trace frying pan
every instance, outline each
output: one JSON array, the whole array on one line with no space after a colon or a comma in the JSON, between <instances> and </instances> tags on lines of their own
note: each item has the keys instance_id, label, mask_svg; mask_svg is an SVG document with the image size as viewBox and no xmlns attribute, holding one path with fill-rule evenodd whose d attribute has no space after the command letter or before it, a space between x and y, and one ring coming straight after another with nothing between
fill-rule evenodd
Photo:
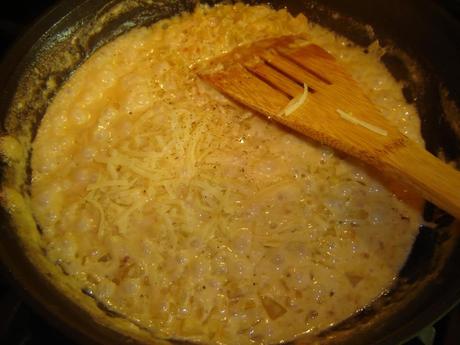
<instances>
[{"instance_id":1,"label":"frying pan","mask_svg":"<svg viewBox=\"0 0 460 345\"><path fill-rule=\"evenodd\" d=\"M274 8L287 7L292 14L303 12L312 20L337 32L364 47L377 39L388 51L381 59L401 83L407 100L416 104L422 119L422 132L429 150L457 164L460 156L460 63L460 26L441 10L427 0L322 0L271 1ZM33 25L8 53L0 68L1 93L0 98L1 133L23 138L20 145L26 150L46 109L47 105L64 81L95 49L136 25L147 25L185 10L191 12L197 1L151 0L66 0L61 2ZM410 256L393 288L361 312L319 335L317 342L321 344L389 344L394 345L410 338L421 329L439 318L460 300L460 225L453 218L431 205L426 205L424 217L428 225L422 226ZM78 341L85 344L138 344L158 341L151 334L107 309L71 284L71 280L47 261L39 243L39 232L33 223L20 222L2 207L0 230L0 258L2 267L12 282L39 312ZM2 163L1 176L2 186L9 186L15 190L20 200L27 200L30 169L28 162L17 172L12 164ZM29 216L28 210L24 210L22 218ZM211 5L220 1L206 1Z\"/></svg>"}]
</instances>

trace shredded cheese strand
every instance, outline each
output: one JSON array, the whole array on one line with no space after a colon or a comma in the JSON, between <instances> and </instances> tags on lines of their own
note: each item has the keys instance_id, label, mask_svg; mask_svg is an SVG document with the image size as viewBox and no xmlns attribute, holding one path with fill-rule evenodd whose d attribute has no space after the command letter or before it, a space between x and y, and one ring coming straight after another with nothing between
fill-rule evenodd
<instances>
[{"instance_id":1,"label":"shredded cheese strand","mask_svg":"<svg viewBox=\"0 0 460 345\"><path fill-rule=\"evenodd\" d=\"M295 111L303 104L307 101L308 95L308 86L305 82L304 85L304 90L302 94L300 94L292 99L280 113L280 115L284 115L288 116L292 114Z\"/></svg>"},{"instance_id":2,"label":"shredded cheese strand","mask_svg":"<svg viewBox=\"0 0 460 345\"><path fill-rule=\"evenodd\" d=\"M381 135L383 136L387 136L388 132L387 131L355 117L350 113L347 113L340 109L336 110L340 117L354 124L359 125L371 131Z\"/></svg>"}]
</instances>

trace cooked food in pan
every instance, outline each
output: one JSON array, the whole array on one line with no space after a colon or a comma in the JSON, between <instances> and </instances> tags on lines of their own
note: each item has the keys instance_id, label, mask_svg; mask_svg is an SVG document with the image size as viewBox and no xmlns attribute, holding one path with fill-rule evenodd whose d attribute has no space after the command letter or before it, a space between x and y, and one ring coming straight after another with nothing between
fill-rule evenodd
<instances>
[{"instance_id":1,"label":"cooked food in pan","mask_svg":"<svg viewBox=\"0 0 460 345\"><path fill-rule=\"evenodd\" d=\"M379 61L382 51L377 42L365 51L331 32L311 23L302 15L293 18L286 10L276 11L266 6L239 5L199 6L194 12L161 21L148 28L137 28L102 47L80 66L57 94L42 121L33 145L32 168L32 200L34 213L42 231L43 247L48 258L73 277L79 286L109 310L156 334L206 343L227 344L276 343L307 333L314 335L361 310L389 289L407 257L418 230L421 200L410 192L347 157L312 142L230 101L197 77L195 69L210 59L239 45L265 38L289 34L303 34L335 55L345 65L386 117L404 133L422 145L418 116L413 106L406 103L399 85Z\"/></svg>"}]
</instances>

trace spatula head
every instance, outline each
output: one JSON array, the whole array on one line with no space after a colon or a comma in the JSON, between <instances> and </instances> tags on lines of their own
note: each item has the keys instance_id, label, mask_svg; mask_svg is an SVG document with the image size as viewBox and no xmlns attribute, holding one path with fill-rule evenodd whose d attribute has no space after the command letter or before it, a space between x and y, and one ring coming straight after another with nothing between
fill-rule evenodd
<instances>
[{"instance_id":1,"label":"spatula head","mask_svg":"<svg viewBox=\"0 0 460 345\"><path fill-rule=\"evenodd\" d=\"M407 139L382 116L353 78L346 71L330 53L315 44L311 44L305 36L282 36L259 41L251 45L239 47L231 52L213 60L207 70L201 71L199 75L226 95L258 112L263 114L316 140L364 160L377 166L379 157L405 144ZM292 99L303 93L305 85L309 88L308 98L294 112L288 115L283 111Z\"/></svg>"}]
</instances>

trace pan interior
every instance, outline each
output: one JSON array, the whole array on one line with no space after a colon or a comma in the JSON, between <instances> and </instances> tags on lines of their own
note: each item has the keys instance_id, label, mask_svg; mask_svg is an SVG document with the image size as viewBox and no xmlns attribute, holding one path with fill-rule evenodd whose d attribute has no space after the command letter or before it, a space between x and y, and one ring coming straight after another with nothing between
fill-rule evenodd
<instances>
[{"instance_id":1,"label":"pan interior","mask_svg":"<svg viewBox=\"0 0 460 345\"><path fill-rule=\"evenodd\" d=\"M9 227L3 226L2 230L13 245L3 251L4 261L8 262L7 256L18 257L21 249L28 255L21 260L33 271L38 271L31 275L42 285L61 282L50 287L56 295L62 295L62 302L71 304L82 318L88 313L100 323L108 328L114 328L141 341L149 339L130 324L119 318L108 318L107 313L96 306L92 300L82 296L70 279L61 279L63 274L47 262L39 246L39 232L29 211L28 181L30 174L28 161L31 141L35 134L36 128L50 100L72 71L84 61L97 48L135 25L147 25L157 20L194 7L194 3L155 2L127 1L120 5L115 1L103 6L101 2L85 3L66 16L35 43L26 57L13 72L1 74L9 76L9 92L2 99L2 113L6 115L3 125L3 133L9 135L1 139L6 164L3 169L4 195L9 215L3 214L11 222ZM452 219L429 205L426 210L426 219L438 228L435 233L428 227L422 228L410 258L400 275L400 279L393 291L380 299L373 305L355 318L345 322L324 335L324 341L337 341L345 343L360 332L363 345L376 337L384 339L383 334L390 334L424 309L422 304L433 303L439 288L432 285L433 280L452 286L453 262L458 262L458 225L452 225ZM444 126L438 126L437 131L452 127L449 122L458 121L458 112L450 95L427 67L411 58L411 54L403 53L396 44L383 59L405 84L407 97L416 102L425 125L425 140L433 151L443 150L450 159L456 157L458 141L450 141L448 146L442 147L441 135L432 133L426 129L426 124L435 123L437 118L445 119ZM292 6L292 12L301 11L314 14L312 18L348 36L353 36L358 43L366 44L375 38L375 33L366 26L332 10L334 3L327 6L309 2ZM19 279L23 285L32 285L23 274ZM455 130L447 130L449 137L456 138ZM39 301L42 297L41 292L31 292ZM43 21L36 24L45 27L50 24ZM22 248L13 255L11 248ZM29 40L39 38L29 33ZM440 302L438 309L447 309ZM20 43L28 45L27 37ZM12 233L13 225L17 231ZM84 306L82 312L78 305Z\"/></svg>"}]
</instances>

